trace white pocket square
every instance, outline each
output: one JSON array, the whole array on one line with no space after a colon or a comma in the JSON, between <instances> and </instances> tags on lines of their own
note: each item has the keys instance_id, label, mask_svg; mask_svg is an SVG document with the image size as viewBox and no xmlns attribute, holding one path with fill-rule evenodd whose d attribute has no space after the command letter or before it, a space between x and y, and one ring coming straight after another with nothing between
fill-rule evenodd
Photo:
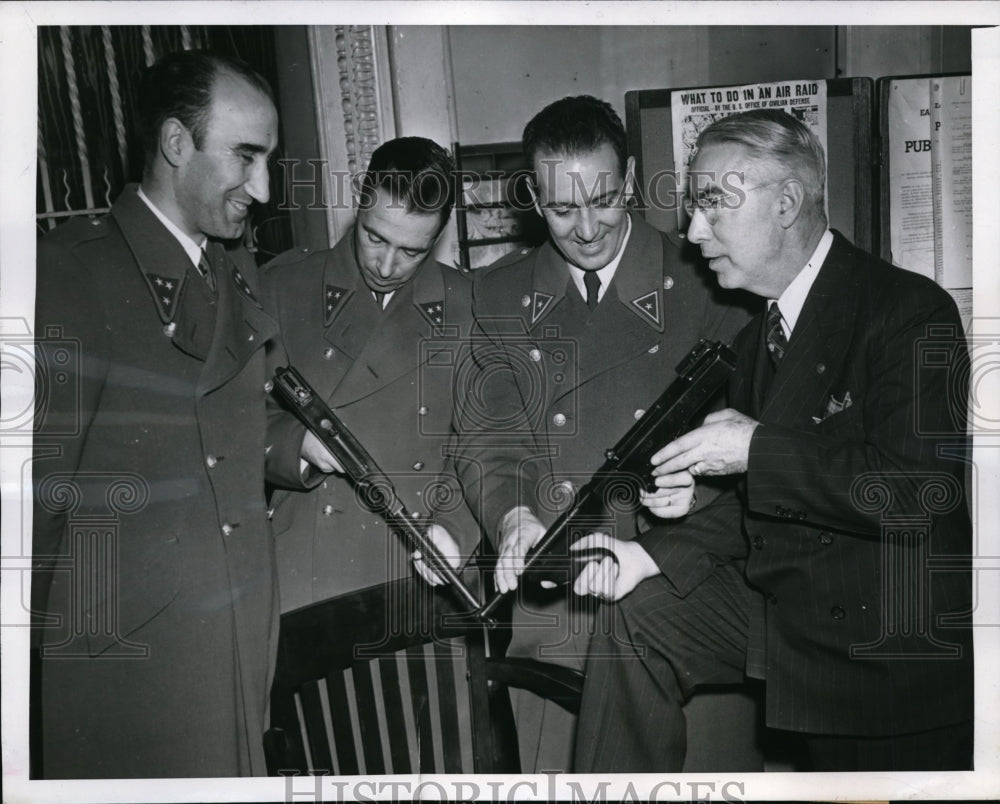
<instances>
[{"instance_id":1,"label":"white pocket square","mask_svg":"<svg viewBox=\"0 0 1000 804\"><path fill-rule=\"evenodd\" d=\"M843 399L838 400L835 395L831 394L827 402L826 408L822 417L812 417L814 422L818 424L830 417L839 413L848 408L852 405L852 399L849 391L844 393Z\"/></svg>"}]
</instances>

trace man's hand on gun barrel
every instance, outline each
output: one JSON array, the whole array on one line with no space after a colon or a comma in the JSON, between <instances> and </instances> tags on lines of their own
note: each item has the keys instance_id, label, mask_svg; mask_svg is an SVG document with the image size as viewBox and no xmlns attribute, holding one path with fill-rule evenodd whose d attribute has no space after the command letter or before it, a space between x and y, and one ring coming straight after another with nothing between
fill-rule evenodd
<instances>
[{"instance_id":1,"label":"man's hand on gun barrel","mask_svg":"<svg viewBox=\"0 0 1000 804\"><path fill-rule=\"evenodd\" d=\"M456 541L445 528L437 524L431 524L424 535L431 540L452 567L457 570L461 563L460 549ZM447 583L444 579L424 561L423 557L419 550L415 550L411 555L415 571L431 586L437 586Z\"/></svg>"}]
</instances>

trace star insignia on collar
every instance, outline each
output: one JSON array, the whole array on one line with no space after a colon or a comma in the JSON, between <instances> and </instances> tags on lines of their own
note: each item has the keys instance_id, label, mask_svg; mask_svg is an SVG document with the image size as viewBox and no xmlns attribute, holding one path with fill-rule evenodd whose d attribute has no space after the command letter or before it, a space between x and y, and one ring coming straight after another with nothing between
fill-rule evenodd
<instances>
[{"instance_id":1,"label":"star insignia on collar","mask_svg":"<svg viewBox=\"0 0 1000 804\"><path fill-rule=\"evenodd\" d=\"M175 315L181 283L171 278L151 273L145 273L146 280L153 293L154 299L161 317L165 321L170 321Z\"/></svg>"},{"instance_id":2,"label":"star insignia on collar","mask_svg":"<svg viewBox=\"0 0 1000 804\"><path fill-rule=\"evenodd\" d=\"M436 300L415 305L427 321L437 328L443 326L445 319L445 304L444 300Z\"/></svg>"},{"instance_id":3,"label":"star insignia on collar","mask_svg":"<svg viewBox=\"0 0 1000 804\"><path fill-rule=\"evenodd\" d=\"M329 284L325 285L323 302L324 308L324 326L329 326L340 306L347 297L349 295L347 289Z\"/></svg>"},{"instance_id":4,"label":"star insignia on collar","mask_svg":"<svg viewBox=\"0 0 1000 804\"><path fill-rule=\"evenodd\" d=\"M646 294L631 300L631 305L642 317L647 319L659 327L661 324L661 315L660 294L657 289Z\"/></svg>"},{"instance_id":5,"label":"star insignia on collar","mask_svg":"<svg viewBox=\"0 0 1000 804\"><path fill-rule=\"evenodd\" d=\"M232 269L232 276L235 284L239 291L258 307L262 307L239 269L234 265Z\"/></svg>"},{"instance_id":6,"label":"star insignia on collar","mask_svg":"<svg viewBox=\"0 0 1000 804\"><path fill-rule=\"evenodd\" d=\"M532 307L532 316L531 323L534 324L543 316L554 298L553 295L537 291L533 292Z\"/></svg>"}]
</instances>

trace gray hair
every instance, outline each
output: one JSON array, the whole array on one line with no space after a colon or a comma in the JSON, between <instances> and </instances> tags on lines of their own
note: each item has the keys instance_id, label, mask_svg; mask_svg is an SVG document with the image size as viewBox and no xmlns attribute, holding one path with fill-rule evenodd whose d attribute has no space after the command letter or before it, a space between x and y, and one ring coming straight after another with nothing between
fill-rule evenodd
<instances>
[{"instance_id":1,"label":"gray hair","mask_svg":"<svg viewBox=\"0 0 1000 804\"><path fill-rule=\"evenodd\" d=\"M808 127L788 113L778 110L754 110L735 114L716 121L702 131L697 141L698 150L708 145L729 143L743 146L752 158L773 164L777 168L788 171L803 184L807 197L821 214L824 208L826 161L822 146Z\"/></svg>"}]
</instances>

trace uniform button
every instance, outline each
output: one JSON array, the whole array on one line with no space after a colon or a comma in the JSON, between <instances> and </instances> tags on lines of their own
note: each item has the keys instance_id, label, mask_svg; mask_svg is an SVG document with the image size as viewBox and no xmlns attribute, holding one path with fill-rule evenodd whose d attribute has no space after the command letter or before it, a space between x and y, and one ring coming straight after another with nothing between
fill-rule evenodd
<instances>
[{"instance_id":1,"label":"uniform button","mask_svg":"<svg viewBox=\"0 0 1000 804\"><path fill-rule=\"evenodd\" d=\"M263 388L266 393L271 393L273 386L273 381L269 380L265 382Z\"/></svg>"},{"instance_id":2,"label":"uniform button","mask_svg":"<svg viewBox=\"0 0 1000 804\"><path fill-rule=\"evenodd\" d=\"M559 482L555 487L556 491L561 495L565 495L569 496L575 494L575 487L571 480L566 479Z\"/></svg>"},{"instance_id":3,"label":"uniform button","mask_svg":"<svg viewBox=\"0 0 1000 804\"><path fill-rule=\"evenodd\" d=\"M217 463L217 458L212 455L208 455L206 459L206 463L209 468L214 468Z\"/></svg>"},{"instance_id":4,"label":"uniform button","mask_svg":"<svg viewBox=\"0 0 1000 804\"><path fill-rule=\"evenodd\" d=\"M826 368L825 363L821 362L816 365L816 370L817 374L821 374L825 372Z\"/></svg>"},{"instance_id":5,"label":"uniform button","mask_svg":"<svg viewBox=\"0 0 1000 804\"><path fill-rule=\"evenodd\" d=\"M168 337L173 337L176 330L176 322L170 322L163 327L163 334Z\"/></svg>"},{"instance_id":6,"label":"uniform button","mask_svg":"<svg viewBox=\"0 0 1000 804\"><path fill-rule=\"evenodd\" d=\"M821 544L827 545L831 544L834 540L833 534L827 531L822 531L819 535L819 540Z\"/></svg>"},{"instance_id":7,"label":"uniform button","mask_svg":"<svg viewBox=\"0 0 1000 804\"><path fill-rule=\"evenodd\" d=\"M638 420L642 418L646 411L643 409L636 409L633 414L634 420Z\"/></svg>"},{"instance_id":8,"label":"uniform button","mask_svg":"<svg viewBox=\"0 0 1000 804\"><path fill-rule=\"evenodd\" d=\"M659 349L660 348L658 344L653 346L648 350L649 355L650 354L654 354L658 353Z\"/></svg>"},{"instance_id":9,"label":"uniform button","mask_svg":"<svg viewBox=\"0 0 1000 804\"><path fill-rule=\"evenodd\" d=\"M273 507L267 509L266 514L268 520L272 520L275 510Z\"/></svg>"},{"instance_id":10,"label":"uniform button","mask_svg":"<svg viewBox=\"0 0 1000 804\"><path fill-rule=\"evenodd\" d=\"M94 226L99 226L101 221L99 220L101 219L92 219L91 221L91 225Z\"/></svg>"},{"instance_id":11,"label":"uniform button","mask_svg":"<svg viewBox=\"0 0 1000 804\"><path fill-rule=\"evenodd\" d=\"M541 359L541 355L540 351L536 348L529 351L529 355L530 359L534 362L539 362Z\"/></svg>"},{"instance_id":12,"label":"uniform button","mask_svg":"<svg viewBox=\"0 0 1000 804\"><path fill-rule=\"evenodd\" d=\"M300 251L303 253L307 253L309 251L309 247L301 247Z\"/></svg>"},{"instance_id":13,"label":"uniform button","mask_svg":"<svg viewBox=\"0 0 1000 804\"><path fill-rule=\"evenodd\" d=\"M333 512L333 506L329 504L323 506L322 511L324 516L331 516Z\"/></svg>"},{"instance_id":14,"label":"uniform button","mask_svg":"<svg viewBox=\"0 0 1000 804\"><path fill-rule=\"evenodd\" d=\"M221 531L223 535L228 536L232 533L234 527L227 522L221 526Z\"/></svg>"},{"instance_id":15,"label":"uniform button","mask_svg":"<svg viewBox=\"0 0 1000 804\"><path fill-rule=\"evenodd\" d=\"M665 290L670 290L674 285L674 281L672 277L668 276L664 278L663 286Z\"/></svg>"},{"instance_id":16,"label":"uniform button","mask_svg":"<svg viewBox=\"0 0 1000 804\"><path fill-rule=\"evenodd\" d=\"M753 538L753 544L754 548L759 550L763 548L765 544L765 541L763 537L758 535Z\"/></svg>"},{"instance_id":17,"label":"uniform button","mask_svg":"<svg viewBox=\"0 0 1000 804\"><path fill-rule=\"evenodd\" d=\"M772 605L777 605L777 596L773 593L768 593L766 597L768 603Z\"/></svg>"},{"instance_id":18,"label":"uniform button","mask_svg":"<svg viewBox=\"0 0 1000 804\"><path fill-rule=\"evenodd\" d=\"M830 613L832 618L836 620L843 620L846 616L846 612L844 608L838 605L831 608Z\"/></svg>"},{"instance_id":19,"label":"uniform button","mask_svg":"<svg viewBox=\"0 0 1000 804\"><path fill-rule=\"evenodd\" d=\"M429 409L425 406L420 406L418 409L418 415L423 416L427 415Z\"/></svg>"},{"instance_id":20,"label":"uniform button","mask_svg":"<svg viewBox=\"0 0 1000 804\"><path fill-rule=\"evenodd\" d=\"M566 416L560 413L558 413L553 416L553 423L558 427L563 427L566 423Z\"/></svg>"},{"instance_id":21,"label":"uniform button","mask_svg":"<svg viewBox=\"0 0 1000 804\"><path fill-rule=\"evenodd\" d=\"M420 461L416 461L413 465L413 469L416 471L421 471L424 467L424 463Z\"/></svg>"},{"instance_id":22,"label":"uniform button","mask_svg":"<svg viewBox=\"0 0 1000 804\"><path fill-rule=\"evenodd\" d=\"M323 355L324 359L329 360L333 359L335 355L335 350L329 347L324 350Z\"/></svg>"},{"instance_id":23,"label":"uniform button","mask_svg":"<svg viewBox=\"0 0 1000 804\"><path fill-rule=\"evenodd\" d=\"M529 307L531 303L530 297L528 295L524 295L521 299L521 305L524 307Z\"/></svg>"}]
</instances>

